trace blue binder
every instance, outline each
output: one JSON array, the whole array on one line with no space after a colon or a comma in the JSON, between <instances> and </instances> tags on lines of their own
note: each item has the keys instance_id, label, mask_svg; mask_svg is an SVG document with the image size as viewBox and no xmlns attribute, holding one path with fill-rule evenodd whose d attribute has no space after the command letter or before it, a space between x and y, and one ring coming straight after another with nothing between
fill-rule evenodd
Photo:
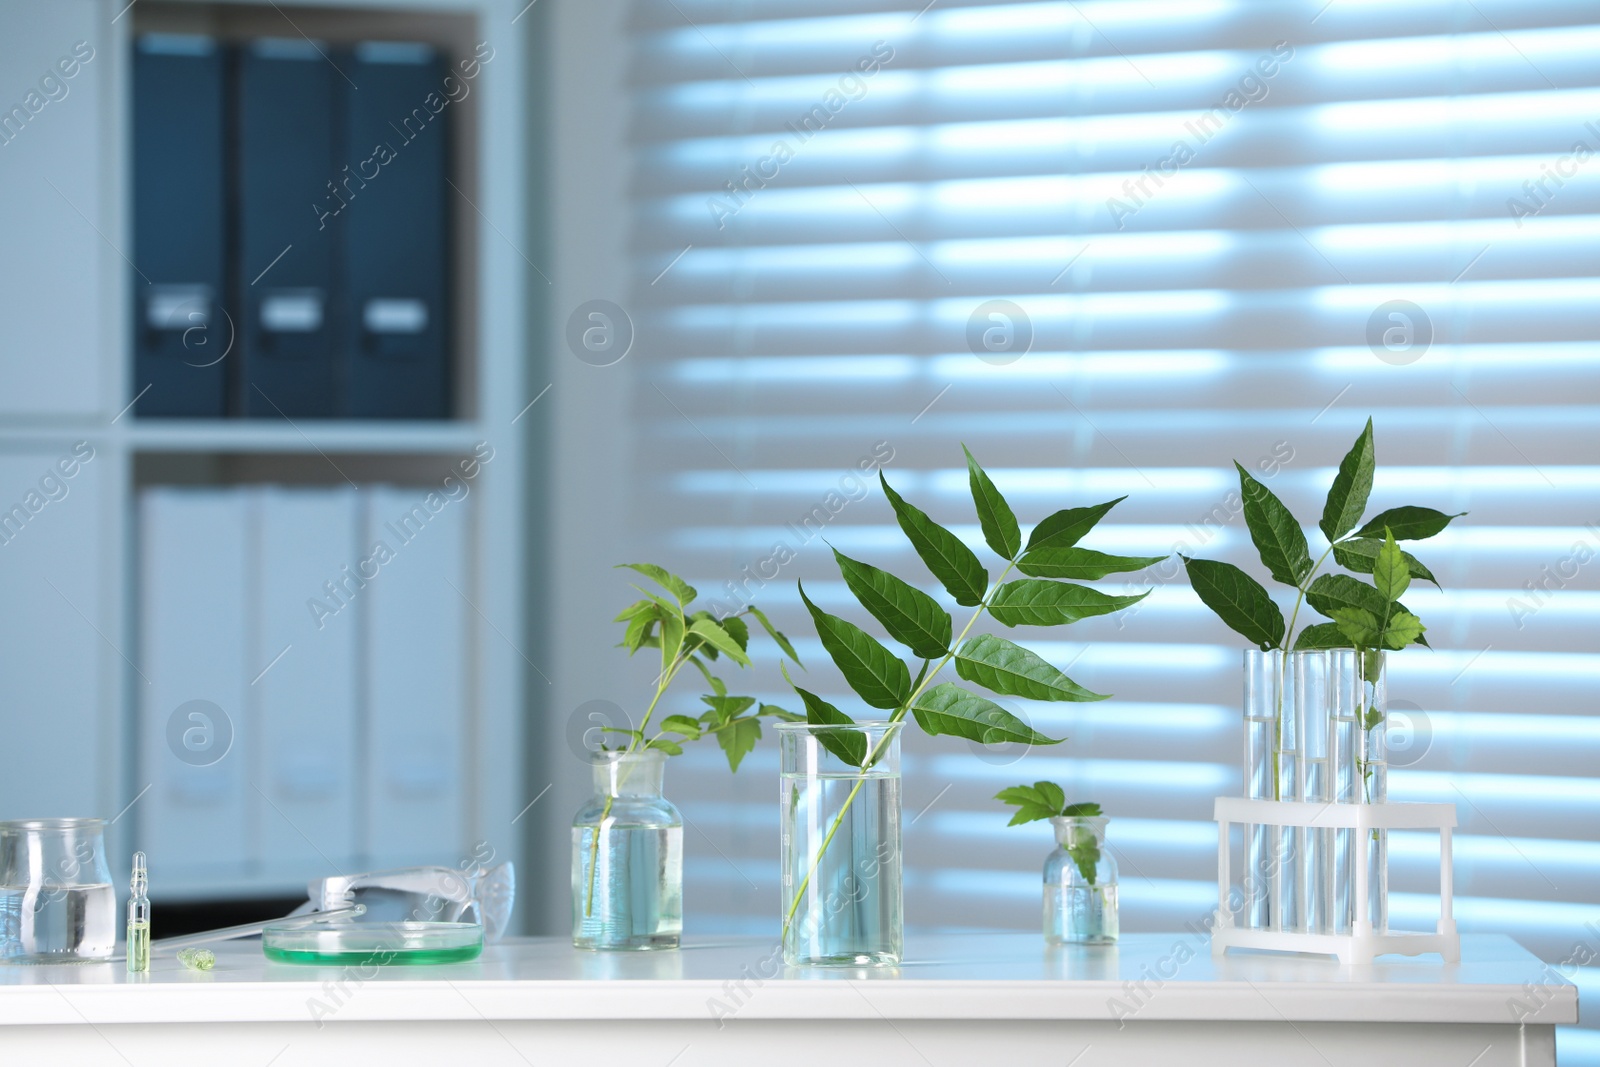
<instances>
[{"instance_id":1,"label":"blue binder","mask_svg":"<svg viewBox=\"0 0 1600 1067\"><path fill-rule=\"evenodd\" d=\"M338 414L336 362L341 326L337 286L335 229L320 211L337 171L336 114L344 77L329 59L328 48L302 39L264 39L251 42L240 55L238 81L238 242L236 258L242 302L240 329L244 371L240 394L242 411L251 416L272 418L329 417Z\"/></svg>"},{"instance_id":2,"label":"blue binder","mask_svg":"<svg viewBox=\"0 0 1600 1067\"><path fill-rule=\"evenodd\" d=\"M140 271L133 278L134 409L137 416L221 417L226 413L229 371L238 358L233 319L227 306L224 51L211 38L183 35L146 35L137 41L133 61L133 200L134 260Z\"/></svg>"},{"instance_id":3,"label":"blue binder","mask_svg":"<svg viewBox=\"0 0 1600 1067\"><path fill-rule=\"evenodd\" d=\"M342 246L342 289L347 313L343 322L344 396L342 414L352 417L445 418L449 407L448 319L447 314L448 207L446 177L452 104L446 94L443 63L431 45L395 42L366 42L354 47L348 70L359 91L348 91L343 157L337 178L338 214L328 221L339 230Z\"/></svg>"}]
</instances>

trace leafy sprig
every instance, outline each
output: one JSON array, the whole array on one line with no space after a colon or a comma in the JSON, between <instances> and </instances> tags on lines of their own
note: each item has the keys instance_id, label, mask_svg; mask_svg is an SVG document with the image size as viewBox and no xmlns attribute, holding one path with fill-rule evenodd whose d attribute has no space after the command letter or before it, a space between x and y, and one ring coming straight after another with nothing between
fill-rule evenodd
<instances>
[{"instance_id":1,"label":"leafy sprig","mask_svg":"<svg viewBox=\"0 0 1600 1067\"><path fill-rule=\"evenodd\" d=\"M760 718L769 717L785 721L803 721L803 717L773 705L758 705L755 697L732 695L710 666L722 657L742 668L750 665L748 654L750 632L744 616L753 617L784 653L798 665L800 661L789 639L774 627L763 612L751 604L740 613L719 619L707 610L691 610L699 592L680 577L653 563L629 563L616 566L644 575L669 595L663 596L639 586L633 587L644 596L621 611L613 621L626 625L620 647L627 648L630 658L644 648L659 651L661 668L655 679L653 696L637 728L607 727L606 732L623 736L628 740L614 749L602 742L601 750L634 753L651 749L671 756L681 755L684 743L715 735L733 772L761 738ZM710 709L696 718L679 714L664 716L654 737L648 731L657 706L679 673L693 664L713 691L700 699ZM614 797L607 796L598 825L591 839L585 915L592 914L600 837L599 826L604 826L614 804Z\"/></svg>"},{"instance_id":2,"label":"leafy sprig","mask_svg":"<svg viewBox=\"0 0 1600 1067\"><path fill-rule=\"evenodd\" d=\"M1234 564L1182 557L1193 589L1226 625L1266 651L1358 650L1365 687L1363 726L1369 732L1384 719L1376 704L1376 686L1382 667L1382 653L1426 643L1424 623L1399 600L1414 578L1440 586L1430 569L1397 545L1400 540L1424 540L1438 534L1463 513L1451 514L1420 506L1392 507L1362 524L1376 469L1373 423L1371 419L1341 462L1329 491L1318 526L1328 546L1313 563L1304 529L1278 497L1237 463L1246 528L1271 578L1297 591L1288 621L1264 587ZM1303 603L1331 621L1294 629ZM1351 574L1318 573L1330 555ZM1272 778L1275 798L1279 787L1276 743ZM1372 575L1370 585L1357 575ZM1275 731L1281 744L1281 719Z\"/></svg>"},{"instance_id":3,"label":"leafy sprig","mask_svg":"<svg viewBox=\"0 0 1600 1067\"><path fill-rule=\"evenodd\" d=\"M1119 596L1068 580L1087 581L1147 568L1165 557L1115 556L1077 546L1121 499L1055 512L1036 525L1024 543L1016 515L990 476L964 446L972 498L986 545L1005 563L994 582L977 554L955 535L896 493L880 470L880 483L901 529L922 562L957 605L975 609L958 633L952 616L930 595L893 574L834 550L846 586L886 635L922 662L916 671L878 638L856 624L821 609L799 589L825 650L859 699L897 724L909 716L929 735L951 735L984 744L1054 745L1062 740L1044 735L991 699L951 681L935 682L951 662L959 679L998 695L1050 701L1098 701L1108 697L1085 689L1039 655L1006 638L985 632L969 636L985 614L1004 627L1063 625L1127 608L1149 595ZM866 770L881 756L883 742L869 748L858 731L818 731L818 741L843 762ZM796 685L811 724L849 725L854 722L844 711ZM797 890L786 921L791 923L811 877L809 872ZM852 791L835 819L835 829L856 795ZM1014 569L1027 577L1007 581Z\"/></svg>"},{"instance_id":4,"label":"leafy sprig","mask_svg":"<svg viewBox=\"0 0 1600 1067\"><path fill-rule=\"evenodd\" d=\"M698 593L694 587L662 567L648 562L617 565L648 577L670 595L665 597L635 585L644 597L622 610L613 621L626 624L620 645L632 656L642 649L658 650L661 663L653 698L638 728L607 727L605 731L628 739L614 749L602 743L602 750L638 751L657 750L673 756L682 754L684 743L715 736L733 772L761 738L761 718L803 722L805 717L772 704L760 704L751 696L731 695L725 682L712 671L712 665L722 657L741 668L749 666L750 627L743 619L752 617L789 659L801 664L790 640L755 605L720 619L706 610L691 610ZM680 714L663 717L654 736L649 736L649 723L664 693L684 667L693 665L713 691L699 698L709 709L696 718Z\"/></svg>"},{"instance_id":5,"label":"leafy sprig","mask_svg":"<svg viewBox=\"0 0 1600 1067\"><path fill-rule=\"evenodd\" d=\"M1456 516L1414 505L1389 509L1362 524L1376 468L1373 424L1371 418L1342 462L1330 488L1318 526L1328 545L1314 562L1304 528L1275 494L1237 463L1245 523L1262 562L1273 579L1296 590L1295 604L1287 621L1265 587L1240 568L1228 563L1183 557L1192 587L1200 598L1226 625L1266 651L1353 648L1363 650L1398 650L1414 643L1426 645L1424 624L1397 599L1413 578L1439 585L1431 571L1416 558L1398 548L1397 541L1427 539L1443 531ZM1302 603L1333 621L1307 625L1297 633L1294 629ZM1351 574L1319 573L1329 555ZM1373 583L1362 581L1357 575L1373 575Z\"/></svg>"},{"instance_id":6,"label":"leafy sprig","mask_svg":"<svg viewBox=\"0 0 1600 1067\"><path fill-rule=\"evenodd\" d=\"M1061 817L1097 817L1103 814L1101 806L1094 802L1066 803L1064 788L1053 782L1040 781L1030 785L1020 785L1001 790L994 798L1017 808L1007 826L1014 826L1040 820ZM1088 885L1094 885L1100 857L1100 845L1094 833L1085 829L1070 836L1066 850Z\"/></svg>"},{"instance_id":7,"label":"leafy sprig","mask_svg":"<svg viewBox=\"0 0 1600 1067\"><path fill-rule=\"evenodd\" d=\"M1057 744L991 699L949 681L934 684L941 670L953 662L958 678L995 694L1047 701L1096 701L1108 698L1079 685L1040 656L1006 638L986 633L968 636L985 613L1004 626L1055 626L1121 610L1149 595L1119 596L1061 579L1058 575L1090 580L1112 573L1142 570L1164 557L1117 557L1075 547L1122 498L1091 507L1060 510L1037 525L1024 548L1020 527L1008 502L971 453L966 451L970 488L985 542L1006 564L992 586L986 568L969 546L896 493L880 471L880 481L901 529L930 572L958 604L976 609L958 634L952 616L930 595L891 573L833 550L845 585L888 637L922 662L917 671L867 630L816 605L800 585L800 596L814 622L821 643L851 689L868 706L887 712L892 723L910 717L930 735L948 734L985 744L1019 742L1034 745ZM834 706L797 686L812 723L849 724L854 720ZM837 738L818 736L834 755L858 767L872 764L837 749ZM1013 569L1034 577L1006 580Z\"/></svg>"}]
</instances>

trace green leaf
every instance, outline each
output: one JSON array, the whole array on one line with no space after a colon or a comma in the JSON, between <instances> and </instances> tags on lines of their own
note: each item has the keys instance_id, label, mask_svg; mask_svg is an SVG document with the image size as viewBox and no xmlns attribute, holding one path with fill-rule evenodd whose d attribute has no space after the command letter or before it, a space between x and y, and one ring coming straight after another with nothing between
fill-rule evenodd
<instances>
[{"instance_id":1,"label":"green leaf","mask_svg":"<svg viewBox=\"0 0 1600 1067\"><path fill-rule=\"evenodd\" d=\"M962 689L952 683L944 683L921 693L912 705L911 710L921 728L930 735L950 734L985 744L1017 742L1033 745L1053 745L1061 742L1039 733L998 704Z\"/></svg>"},{"instance_id":2,"label":"green leaf","mask_svg":"<svg viewBox=\"0 0 1600 1067\"><path fill-rule=\"evenodd\" d=\"M996 799L1018 808L1007 825L1017 825L1054 817L1059 813L1064 802L1064 793L1059 786L1049 782L1038 782L1031 785L1009 787L996 794Z\"/></svg>"},{"instance_id":3,"label":"green leaf","mask_svg":"<svg viewBox=\"0 0 1600 1067\"><path fill-rule=\"evenodd\" d=\"M748 696L728 696L724 694L716 696L703 696L699 699L712 710L703 719L709 720L712 725L720 725L738 716L755 704L755 698Z\"/></svg>"},{"instance_id":4,"label":"green leaf","mask_svg":"<svg viewBox=\"0 0 1600 1067\"><path fill-rule=\"evenodd\" d=\"M1030 552L1036 549L1048 548L1055 549L1072 547L1096 525L1102 517L1123 500L1126 496L1090 507L1065 509L1052 514L1038 524L1031 533L1027 545Z\"/></svg>"},{"instance_id":5,"label":"green leaf","mask_svg":"<svg viewBox=\"0 0 1600 1067\"><path fill-rule=\"evenodd\" d=\"M818 730L812 734L824 748L850 766L863 767L867 758L867 736L863 732L851 730ZM850 717L828 702L798 686L793 686L795 693L799 694L807 710L806 721L816 726L850 726L855 724Z\"/></svg>"},{"instance_id":6,"label":"green leaf","mask_svg":"<svg viewBox=\"0 0 1600 1067\"><path fill-rule=\"evenodd\" d=\"M1043 800L1044 804L1059 813L1065 805L1065 793L1061 786L1049 781L1034 782L1034 788Z\"/></svg>"},{"instance_id":7,"label":"green leaf","mask_svg":"<svg viewBox=\"0 0 1600 1067\"><path fill-rule=\"evenodd\" d=\"M695 620L689 629L689 633L699 636L709 645L725 654L731 659L743 666L750 666L750 660L738 643L723 627L713 620L703 618Z\"/></svg>"},{"instance_id":8,"label":"green leaf","mask_svg":"<svg viewBox=\"0 0 1600 1067\"><path fill-rule=\"evenodd\" d=\"M649 613L639 613L630 619L621 645L628 650L630 656L634 654L651 633L659 618L655 605L645 602L649 608Z\"/></svg>"},{"instance_id":9,"label":"green leaf","mask_svg":"<svg viewBox=\"0 0 1600 1067\"><path fill-rule=\"evenodd\" d=\"M1107 699L1107 695L1094 693L1080 686L1035 653L1003 638L981 634L966 641L956 655L955 663L957 674L963 679L980 685L995 693L1037 700L1060 701L1094 701Z\"/></svg>"},{"instance_id":10,"label":"green leaf","mask_svg":"<svg viewBox=\"0 0 1600 1067\"><path fill-rule=\"evenodd\" d=\"M754 749L761 736L761 728L757 717L746 717L734 721L729 725L718 731L716 735L720 746L727 757L731 771L736 772L742 759Z\"/></svg>"},{"instance_id":11,"label":"green leaf","mask_svg":"<svg viewBox=\"0 0 1600 1067\"><path fill-rule=\"evenodd\" d=\"M1240 481L1244 515L1251 538L1271 576L1282 584L1297 587L1311 571L1313 567L1306 538L1298 522L1278 497L1235 461Z\"/></svg>"},{"instance_id":12,"label":"green leaf","mask_svg":"<svg viewBox=\"0 0 1600 1067\"><path fill-rule=\"evenodd\" d=\"M1066 806L1061 812L1062 817L1098 817L1104 815L1100 803L1092 802L1079 802Z\"/></svg>"},{"instance_id":13,"label":"green leaf","mask_svg":"<svg viewBox=\"0 0 1600 1067\"><path fill-rule=\"evenodd\" d=\"M654 749L663 751L673 756L682 755L683 749L679 743L660 738L658 738L649 742L646 746L647 749Z\"/></svg>"},{"instance_id":14,"label":"green leaf","mask_svg":"<svg viewBox=\"0 0 1600 1067\"><path fill-rule=\"evenodd\" d=\"M642 599L624 608L612 621L619 622L629 621L642 614L653 617L656 609L653 599Z\"/></svg>"},{"instance_id":15,"label":"green leaf","mask_svg":"<svg viewBox=\"0 0 1600 1067\"><path fill-rule=\"evenodd\" d=\"M1370 417L1363 431L1342 461L1326 500L1323 515L1319 527L1329 542L1337 541L1355 527L1366 507L1372 486L1375 467L1375 450L1372 421Z\"/></svg>"},{"instance_id":16,"label":"green leaf","mask_svg":"<svg viewBox=\"0 0 1600 1067\"><path fill-rule=\"evenodd\" d=\"M952 631L952 619L932 597L883 570L847 557L835 549L834 555L846 584L861 603L884 627L891 637L905 645L919 658L930 659L942 657L948 652Z\"/></svg>"},{"instance_id":17,"label":"green leaf","mask_svg":"<svg viewBox=\"0 0 1600 1067\"><path fill-rule=\"evenodd\" d=\"M1333 608L1352 607L1363 609L1373 615L1375 619L1381 619L1388 609L1388 603L1377 589L1348 575L1326 574L1320 576L1307 588L1306 601L1318 612L1330 618L1338 618L1333 613Z\"/></svg>"},{"instance_id":18,"label":"green leaf","mask_svg":"<svg viewBox=\"0 0 1600 1067\"><path fill-rule=\"evenodd\" d=\"M745 609L747 613L756 618L758 622L785 654L798 665L803 666L791 643L788 638L774 627L764 612L751 604Z\"/></svg>"},{"instance_id":19,"label":"green leaf","mask_svg":"<svg viewBox=\"0 0 1600 1067\"><path fill-rule=\"evenodd\" d=\"M1376 706L1372 706L1368 708L1363 720L1364 729L1370 731L1383 722L1385 717L1383 713L1378 710Z\"/></svg>"},{"instance_id":20,"label":"green leaf","mask_svg":"<svg viewBox=\"0 0 1600 1067\"><path fill-rule=\"evenodd\" d=\"M910 694L910 679L908 667L874 638L852 623L823 611L810 601L799 584L800 595L812 617L822 644L852 689L870 706L882 709L897 709Z\"/></svg>"},{"instance_id":21,"label":"green leaf","mask_svg":"<svg viewBox=\"0 0 1600 1067\"><path fill-rule=\"evenodd\" d=\"M1007 560L1013 560L1021 547L1020 528L1012 510L990 478L963 443L968 467L970 488L986 542L992 550Z\"/></svg>"},{"instance_id":22,"label":"green leaf","mask_svg":"<svg viewBox=\"0 0 1600 1067\"><path fill-rule=\"evenodd\" d=\"M705 654L709 660L714 661L719 657L718 648L703 640L690 643L693 655ZM709 611L701 610L686 616L685 623L690 632L697 621L714 622L714 617Z\"/></svg>"},{"instance_id":23,"label":"green leaf","mask_svg":"<svg viewBox=\"0 0 1600 1067\"><path fill-rule=\"evenodd\" d=\"M1375 557L1373 575L1374 585L1389 602L1394 603L1405 593L1410 583L1410 571L1393 536L1387 536L1384 544Z\"/></svg>"},{"instance_id":24,"label":"green leaf","mask_svg":"<svg viewBox=\"0 0 1600 1067\"><path fill-rule=\"evenodd\" d=\"M715 620L718 624L738 645L743 650L748 654L749 632L748 626L739 616L729 616L719 620Z\"/></svg>"},{"instance_id":25,"label":"green leaf","mask_svg":"<svg viewBox=\"0 0 1600 1067\"><path fill-rule=\"evenodd\" d=\"M1006 583L997 590L990 602L990 615L1005 626L1028 625L1044 626L1066 624L1085 618L1113 613L1138 602L1148 595L1150 591L1134 596L1112 596L1086 586L1033 579L1022 579Z\"/></svg>"},{"instance_id":26,"label":"green leaf","mask_svg":"<svg viewBox=\"0 0 1600 1067\"><path fill-rule=\"evenodd\" d=\"M1411 613L1403 610L1391 616L1381 638L1382 647L1392 650L1400 650L1412 643L1419 642L1426 628L1418 617Z\"/></svg>"},{"instance_id":27,"label":"green leaf","mask_svg":"<svg viewBox=\"0 0 1600 1067\"><path fill-rule=\"evenodd\" d=\"M1261 585L1236 566L1222 562L1190 558L1179 555L1185 565L1191 585L1198 596L1227 626L1264 650L1278 647L1284 639L1285 624L1281 611Z\"/></svg>"},{"instance_id":28,"label":"green leaf","mask_svg":"<svg viewBox=\"0 0 1600 1067\"><path fill-rule=\"evenodd\" d=\"M701 736L702 730L701 724L694 719L680 714L669 715L661 721L660 727L664 731L680 734L691 739L695 739Z\"/></svg>"},{"instance_id":29,"label":"green leaf","mask_svg":"<svg viewBox=\"0 0 1600 1067\"><path fill-rule=\"evenodd\" d=\"M1053 818L1057 814L1054 810L1032 802L1018 803L1018 809L1012 816L1007 825L1012 826Z\"/></svg>"},{"instance_id":30,"label":"green leaf","mask_svg":"<svg viewBox=\"0 0 1600 1067\"><path fill-rule=\"evenodd\" d=\"M680 613L664 614L661 619L660 638L661 667L663 678L677 656L683 644L685 629L684 619Z\"/></svg>"},{"instance_id":31,"label":"green leaf","mask_svg":"<svg viewBox=\"0 0 1600 1067\"><path fill-rule=\"evenodd\" d=\"M686 606L696 598L697 591L681 579L657 565L649 563L628 563L616 565L618 569L623 568L631 569L650 578L673 594L681 607Z\"/></svg>"},{"instance_id":32,"label":"green leaf","mask_svg":"<svg viewBox=\"0 0 1600 1067\"><path fill-rule=\"evenodd\" d=\"M1123 573L1141 570L1163 560L1165 556L1139 557L1116 556L1078 547L1052 548L1032 548L1017 561L1017 569L1024 574L1040 578L1072 579L1088 581L1098 580L1111 573Z\"/></svg>"},{"instance_id":33,"label":"green leaf","mask_svg":"<svg viewBox=\"0 0 1600 1067\"><path fill-rule=\"evenodd\" d=\"M1346 635L1356 647L1367 648L1374 648L1380 643L1381 634L1379 618L1367 609L1348 606L1331 607L1329 613L1342 633Z\"/></svg>"},{"instance_id":34,"label":"green leaf","mask_svg":"<svg viewBox=\"0 0 1600 1067\"><path fill-rule=\"evenodd\" d=\"M1003 789L994 798L1013 805L1030 803L1048 807L1043 798L1034 785L1020 785Z\"/></svg>"},{"instance_id":35,"label":"green leaf","mask_svg":"<svg viewBox=\"0 0 1600 1067\"><path fill-rule=\"evenodd\" d=\"M1352 538L1335 544L1332 549L1335 560L1346 569L1365 574L1372 574L1378 551L1383 545L1383 541L1373 538ZM1412 555L1401 549L1401 554L1413 579L1425 580L1439 587L1439 583L1430 570Z\"/></svg>"},{"instance_id":36,"label":"green leaf","mask_svg":"<svg viewBox=\"0 0 1600 1067\"><path fill-rule=\"evenodd\" d=\"M880 469L880 483L896 514L897 522L926 566L960 605L975 606L981 603L988 586L988 575L975 553L949 531L931 520L926 514L903 500L890 486Z\"/></svg>"},{"instance_id":37,"label":"green leaf","mask_svg":"<svg viewBox=\"0 0 1600 1067\"><path fill-rule=\"evenodd\" d=\"M1090 885L1094 885L1097 868L1101 855L1099 844L1094 835L1086 832L1075 836L1067 851L1084 880Z\"/></svg>"},{"instance_id":38,"label":"green leaf","mask_svg":"<svg viewBox=\"0 0 1600 1067\"><path fill-rule=\"evenodd\" d=\"M777 705L761 704L757 712L758 716L769 716L774 717L784 722L807 722L806 716L789 711Z\"/></svg>"},{"instance_id":39,"label":"green leaf","mask_svg":"<svg viewBox=\"0 0 1600 1067\"><path fill-rule=\"evenodd\" d=\"M1396 540L1417 540L1429 538L1444 530L1454 518L1464 516L1466 512L1449 515L1430 508L1411 506L1406 506L1386 510L1369 522L1358 531L1357 536L1378 538L1383 536L1386 529L1390 531Z\"/></svg>"},{"instance_id":40,"label":"green leaf","mask_svg":"<svg viewBox=\"0 0 1600 1067\"><path fill-rule=\"evenodd\" d=\"M1381 679L1385 663L1383 653L1378 650L1367 650L1363 655L1363 680L1369 684L1376 685Z\"/></svg>"},{"instance_id":41,"label":"green leaf","mask_svg":"<svg viewBox=\"0 0 1600 1067\"><path fill-rule=\"evenodd\" d=\"M1320 623L1303 627L1294 645L1294 651L1306 651L1353 648L1353 644L1336 623Z\"/></svg>"}]
</instances>

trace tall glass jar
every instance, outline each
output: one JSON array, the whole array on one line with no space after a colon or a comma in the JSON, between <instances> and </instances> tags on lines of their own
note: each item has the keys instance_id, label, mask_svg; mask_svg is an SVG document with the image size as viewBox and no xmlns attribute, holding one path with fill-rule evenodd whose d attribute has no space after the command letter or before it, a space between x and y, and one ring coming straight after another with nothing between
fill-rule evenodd
<instances>
[{"instance_id":1,"label":"tall glass jar","mask_svg":"<svg viewBox=\"0 0 1600 1067\"><path fill-rule=\"evenodd\" d=\"M899 963L903 950L899 739L901 724L878 721L837 726L790 723L779 724L781 767L780 789L781 825L782 945L786 964L854 966Z\"/></svg>"},{"instance_id":2,"label":"tall glass jar","mask_svg":"<svg viewBox=\"0 0 1600 1067\"><path fill-rule=\"evenodd\" d=\"M1108 944L1116 941L1119 933L1118 898L1118 872L1115 860L1105 847L1106 817L1056 817L1051 819L1059 847L1049 855L1043 869L1044 934L1047 944Z\"/></svg>"},{"instance_id":3,"label":"tall glass jar","mask_svg":"<svg viewBox=\"0 0 1600 1067\"><path fill-rule=\"evenodd\" d=\"M663 773L667 756L657 750L633 753L600 752L591 757L594 794L574 818L572 832L572 895L573 941L575 947L598 950L640 950L677 948L682 930L682 820L678 809L663 797Z\"/></svg>"},{"instance_id":4,"label":"tall glass jar","mask_svg":"<svg viewBox=\"0 0 1600 1067\"><path fill-rule=\"evenodd\" d=\"M104 960L114 953L116 938L116 899L104 846L104 820L93 818L61 818L0 822L0 963L53 963Z\"/></svg>"}]
</instances>

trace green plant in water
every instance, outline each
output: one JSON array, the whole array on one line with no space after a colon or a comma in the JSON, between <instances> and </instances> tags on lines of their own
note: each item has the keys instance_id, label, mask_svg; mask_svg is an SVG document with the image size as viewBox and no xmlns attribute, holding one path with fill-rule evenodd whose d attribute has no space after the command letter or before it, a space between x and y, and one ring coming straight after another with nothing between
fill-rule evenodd
<instances>
[{"instance_id":1,"label":"green plant in water","mask_svg":"<svg viewBox=\"0 0 1600 1067\"><path fill-rule=\"evenodd\" d=\"M1096 802L1066 802L1064 789L1059 784L1040 780L1032 785L1018 785L1001 790L994 798L1017 808L1007 825L1014 826L1045 819L1095 817L1103 815L1102 807ZM1071 835L1066 851L1089 886L1095 885L1097 868L1102 854L1094 833L1080 826Z\"/></svg>"},{"instance_id":2,"label":"green plant in water","mask_svg":"<svg viewBox=\"0 0 1600 1067\"><path fill-rule=\"evenodd\" d=\"M1313 563L1305 530L1279 498L1237 463L1243 511L1249 533L1264 566L1275 581L1297 590L1288 622L1265 588L1234 564L1182 557L1196 595L1229 627L1262 648L1281 652L1349 648L1360 651L1365 698L1364 730L1370 731L1383 721L1374 698L1384 650L1396 651L1415 643L1427 646L1424 623L1398 600L1414 577L1439 585L1429 569L1395 542L1427 539L1443 531L1455 517L1430 508L1413 506L1391 508L1362 524L1376 469L1373 424L1371 419L1341 463L1329 491L1318 527L1328 545ZM1272 776L1275 799L1279 799L1278 753L1281 741L1281 714L1276 717ZM1333 621L1309 624L1294 633L1302 603ZM1319 574L1329 555L1351 574ZM1282 665L1280 661L1279 700L1283 700ZM1353 575L1372 575L1372 585ZM1361 767L1364 783L1370 771Z\"/></svg>"},{"instance_id":3,"label":"green plant in water","mask_svg":"<svg viewBox=\"0 0 1600 1067\"><path fill-rule=\"evenodd\" d=\"M924 564L958 605L975 609L958 634L951 616L932 596L896 576L833 550L847 588L890 637L922 662L914 678L908 664L860 626L821 610L799 589L824 648L859 699L896 724L909 716L929 735L949 734L984 744L1054 745L1062 740L1044 736L997 703L952 682L933 683L952 661L958 678L999 695L1046 701L1099 701L1108 697L1083 688L1039 655L1007 639L989 634L969 635L985 614L1004 626L1057 626L1122 610L1149 595L1115 596L1076 582L1145 569L1164 558L1109 555L1077 545L1122 498L1092 506L1059 510L1033 528L1025 545L1014 512L978 462L965 449L971 493L986 544L1005 562L992 584L987 569L967 544L895 493L880 470L880 482L901 529ZM818 732L818 741L843 762L866 771L880 759L887 737L869 751L862 733ZM785 915L785 936L823 856L862 787L859 779L831 824ZM848 725L854 722L844 711L790 681L806 708L806 721L818 725ZM1006 581L1014 569L1027 577Z\"/></svg>"},{"instance_id":4,"label":"green plant in water","mask_svg":"<svg viewBox=\"0 0 1600 1067\"><path fill-rule=\"evenodd\" d=\"M626 625L620 645L632 656L642 649L658 650L661 664L651 700L637 728L605 727L604 731L627 739L614 747L602 742L601 750L631 753L654 749L670 756L682 755L684 743L715 736L733 772L761 738L761 718L803 722L804 717L772 704L758 704L754 697L730 694L726 683L712 671L712 665L723 656L740 668L749 666L750 629L744 617L753 618L790 660L801 663L789 639L754 605L720 620L707 610L692 610L698 591L676 575L653 563L618 564L646 576L669 595L663 596L637 586L633 587L644 596L618 614L613 621ZM700 698L709 709L697 718L679 714L664 716L654 737L648 731L659 703L678 674L692 664L713 690ZM584 915L592 914L599 836L598 829L592 839ZM601 826L610 813L614 799L608 797L602 812Z\"/></svg>"}]
</instances>

